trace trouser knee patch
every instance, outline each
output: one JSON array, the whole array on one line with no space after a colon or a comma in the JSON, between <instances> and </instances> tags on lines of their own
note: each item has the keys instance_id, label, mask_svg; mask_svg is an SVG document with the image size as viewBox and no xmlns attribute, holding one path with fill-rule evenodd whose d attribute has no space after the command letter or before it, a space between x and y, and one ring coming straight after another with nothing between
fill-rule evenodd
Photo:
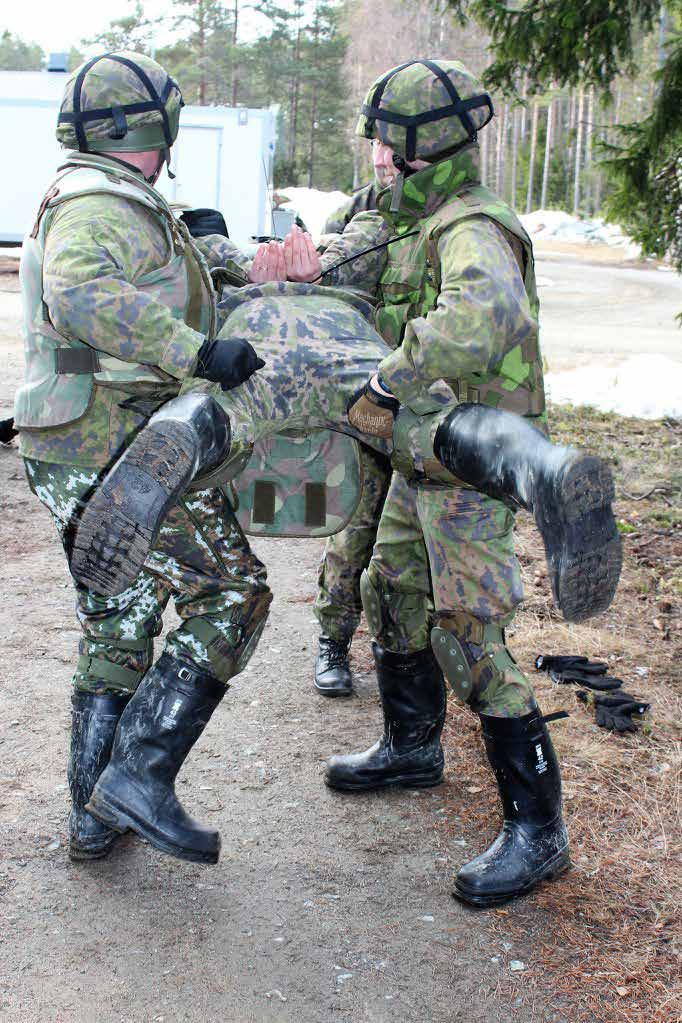
<instances>
[{"instance_id":1,"label":"trouser knee patch","mask_svg":"<svg viewBox=\"0 0 682 1023\"><path fill-rule=\"evenodd\" d=\"M97 693L109 692L134 693L153 660L153 639L125 640L106 637L98 638L88 636L82 638L79 644L79 655L76 667L75 685L78 690Z\"/></svg>"},{"instance_id":2,"label":"trouser knee patch","mask_svg":"<svg viewBox=\"0 0 682 1023\"><path fill-rule=\"evenodd\" d=\"M204 649L214 676L220 681L225 683L244 669L254 652L266 623L272 598L271 592L265 589L254 596L242 610L238 619L234 614L231 621L215 623L207 617L195 617L184 622L184 628L191 633Z\"/></svg>"},{"instance_id":3,"label":"trouser knee patch","mask_svg":"<svg viewBox=\"0 0 682 1023\"><path fill-rule=\"evenodd\" d=\"M374 586L366 569L362 574L360 584L361 599L363 608L372 636L377 637L382 630L383 625L381 595Z\"/></svg>"},{"instance_id":4,"label":"trouser knee patch","mask_svg":"<svg viewBox=\"0 0 682 1023\"><path fill-rule=\"evenodd\" d=\"M505 644L503 627L499 624L486 623L462 611L439 616L431 635L432 645L437 659L456 696L474 706L478 704L481 694L493 689L505 681L505 671L512 669L521 674Z\"/></svg>"},{"instance_id":5,"label":"trouser knee patch","mask_svg":"<svg viewBox=\"0 0 682 1023\"><path fill-rule=\"evenodd\" d=\"M362 573L360 588L363 607L372 636L383 646L397 652L412 652L423 649L428 643L428 625L432 609L428 599L424 594L398 591L374 582L367 570Z\"/></svg>"}]
</instances>

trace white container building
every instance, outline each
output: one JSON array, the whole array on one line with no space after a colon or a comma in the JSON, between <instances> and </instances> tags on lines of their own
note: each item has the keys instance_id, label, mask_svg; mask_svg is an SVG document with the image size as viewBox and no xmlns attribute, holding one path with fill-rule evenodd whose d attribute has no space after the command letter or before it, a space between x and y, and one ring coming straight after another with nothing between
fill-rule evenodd
<instances>
[{"instance_id":1,"label":"white container building","mask_svg":"<svg viewBox=\"0 0 682 1023\"><path fill-rule=\"evenodd\" d=\"M168 199L186 207L206 207L219 209L224 215L231 238L240 246L246 246L252 237L269 234L271 230L270 182L276 141L276 111L269 109L187 106L182 109L179 137L172 151L175 180L168 179L165 169L157 186ZM40 198L64 157L64 152L55 140L55 128L60 102L68 75L61 72L0 71L0 135L4 156L0 164L0 246L19 243L32 225Z\"/></svg>"}]
</instances>

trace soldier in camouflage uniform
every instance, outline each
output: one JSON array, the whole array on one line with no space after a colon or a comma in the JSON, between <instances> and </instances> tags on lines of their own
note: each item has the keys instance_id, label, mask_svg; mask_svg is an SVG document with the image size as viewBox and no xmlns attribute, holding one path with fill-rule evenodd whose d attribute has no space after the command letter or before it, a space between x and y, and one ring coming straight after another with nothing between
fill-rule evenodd
<instances>
[{"instance_id":1,"label":"soldier in camouflage uniform","mask_svg":"<svg viewBox=\"0 0 682 1023\"><path fill-rule=\"evenodd\" d=\"M522 598L520 573L513 547L513 514L508 504L469 487L446 488L395 474L383 512L374 554L362 581L363 604L375 639L374 651L385 718L384 736L364 754L330 758L326 780L334 788L355 791L386 785L430 785L442 779L440 735L446 709L441 667L457 695L478 712L505 812L505 828L491 849L458 872L455 894L474 905L491 905L525 891L568 865L568 841L562 820L558 763L531 687L506 646L504 632ZM476 132L493 116L489 99L461 64L417 61L391 71L374 84L367 97L358 130L389 156L399 172L393 189L380 195L377 207L395 238L381 277L375 326L393 349L349 412L350 423L380 433L382 410L387 428L401 405L419 414L434 410L435 390L445 380L457 398L516 412L543 424L544 399L537 325L538 306L530 240L511 210L479 184ZM457 413L434 434L437 456L453 442ZM619 545L611 522L610 557L618 563ZM375 240L374 225L365 217L367 246ZM343 239L329 257L343 255ZM311 275L320 272L311 253Z\"/></svg>"},{"instance_id":2,"label":"soldier in camouflage uniform","mask_svg":"<svg viewBox=\"0 0 682 1023\"><path fill-rule=\"evenodd\" d=\"M388 183L375 180L356 190L330 216L325 223L323 230L323 235L336 234L341 234L350 221L361 211L376 210L376 202L378 194Z\"/></svg>"},{"instance_id":3,"label":"soldier in camouflage uniform","mask_svg":"<svg viewBox=\"0 0 682 1023\"><path fill-rule=\"evenodd\" d=\"M160 66L148 58L125 52L89 61L69 78L56 134L69 153L39 207L35 225L23 248L21 271L26 338L26 382L17 395L15 417L30 487L52 513L68 557L75 523L91 491L152 410L177 393L187 376L201 371L227 386L244 380L260 364L249 344L230 346L221 368L210 352L216 329L215 297L209 267L244 261L227 239L210 235L196 244L152 185L177 134L182 99L179 89ZM219 837L215 831L197 826L171 795L174 776L234 676L245 663L265 620L271 599L264 567L253 554L221 489L212 488L185 496L172 510L142 570L116 598L106 598L79 584L76 608L82 631L74 683L72 740L68 772L72 798L69 832L72 859L91 859L108 854L117 833L84 810L95 782L107 763L120 716L129 715L129 747L153 779L154 790L147 809L147 838L168 851L201 861L218 859ZM134 693L165 722L151 761L143 729L136 725ZM172 596L182 622L167 637L163 654L152 668L154 638L161 633L163 611ZM207 456L221 458L221 423L207 422Z\"/></svg>"},{"instance_id":4,"label":"soldier in camouflage uniform","mask_svg":"<svg viewBox=\"0 0 682 1023\"><path fill-rule=\"evenodd\" d=\"M310 283L244 287L224 301L224 336L257 339L267 367L227 395L190 380L183 396L158 411L92 496L76 532L71 571L98 592L114 593L137 572L167 513L190 484L206 486L212 469L221 479L237 473L258 440L278 432L326 427L357 435L392 457L398 469L384 513L377 555L364 579L363 602L376 637L377 669L386 722L385 735L367 754L330 761L329 784L349 788L438 783L443 773L439 738L446 706L441 666L457 693L479 711L509 817L500 841L468 873L477 879L468 892L458 880L458 893L479 905L510 898L565 866L567 858L556 761L529 685L504 644L503 630L522 596L511 538L513 504L533 511L545 542L556 599L570 619L585 617L609 604L618 576L618 541L610 508L611 478L598 461L571 450L554 448L532 424L543 412L532 253L529 241L510 210L476 182L475 130L490 114L490 100L455 61L445 70L423 61L428 75L406 75L405 96L388 123L408 126L400 175L379 217L357 216L341 238L349 246L373 225L373 240L393 241L381 273L376 324L404 345L391 354L366 322L370 309L359 295ZM204 453L204 416L220 407L229 436L229 457L216 470ZM413 123L436 125L435 141L427 132L424 156L442 156L443 138L433 104L450 123L446 156L427 166L416 164ZM333 283L351 285L349 266L370 282L378 255L356 252L353 264L328 266ZM105 785L104 774L90 804L111 809L116 793ZM386 380L374 376L353 395L360 372L374 356ZM384 129L380 98L367 104L367 116ZM400 110L415 91L425 117ZM288 275L304 280L305 261L295 254ZM417 86L426 81L426 101Z\"/></svg>"}]
</instances>

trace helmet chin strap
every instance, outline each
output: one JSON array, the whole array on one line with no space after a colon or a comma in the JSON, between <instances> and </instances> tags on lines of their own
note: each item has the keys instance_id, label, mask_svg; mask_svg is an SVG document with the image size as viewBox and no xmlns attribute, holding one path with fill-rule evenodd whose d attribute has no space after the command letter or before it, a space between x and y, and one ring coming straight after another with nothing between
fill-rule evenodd
<instances>
[{"instance_id":1,"label":"helmet chin strap","mask_svg":"<svg viewBox=\"0 0 682 1023\"><path fill-rule=\"evenodd\" d=\"M409 166L406 160L401 155L394 153L392 159L394 165L399 172L393 185L392 192L392 199L390 208L390 212L394 213L398 212L401 204L404 184L405 180L410 176L416 172L416 169Z\"/></svg>"},{"instance_id":2,"label":"helmet chin strap","mask_svg":"<svg viewBox=\"0 0 682 1023\"><path fill-rule=\"evenodd\" d=\"M159 151L159 156L157 166L153 173L145 178L151 186L155 185L162 171L164 163L167 165L167 172L170 179L175 179L176 175L171 170L171 154L170 147L165 147Z\"/></svg>"}]
</instances>

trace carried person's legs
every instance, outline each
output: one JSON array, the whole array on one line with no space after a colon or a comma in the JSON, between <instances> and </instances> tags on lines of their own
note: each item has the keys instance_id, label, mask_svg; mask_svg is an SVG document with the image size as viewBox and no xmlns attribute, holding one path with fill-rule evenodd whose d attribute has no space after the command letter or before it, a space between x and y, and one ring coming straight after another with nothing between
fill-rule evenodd
<instances>
[{"instance_id":1,"label":"carried person's legs","mask_svg":"<svg viewBox=\"0 0 682 1023\"><path fill-rule=\"evenodd\" d=\"M531 512L543 536L555 599L568 620L581 620L606 609L613 597L621 569L620 542L611 507L614 486L607 465L574 449L554 446L526 419L482 405L430 406L436 409L421 417L404 408L398 416L392 442L359 433L349 425L346 412L351 397L388 350L358 309L329 291L311 286L282 285L277 292L245 297L228 319L222 333L254 340L267 365L244 384L224 394L213 385L189 381L192 394L168 403L149 423L111 471L80 524L71 565L74 576L102 593L117 593L139 569L167 511L194 479L210 471L226 479L240 471L257 441L286 430L308 431L327 428L353 435L382 453L393 452L394 465L404 472L443 482L461 481ZM288 293L286 289L312 287L311 293Z\"/></svg>"}]
</instances>

